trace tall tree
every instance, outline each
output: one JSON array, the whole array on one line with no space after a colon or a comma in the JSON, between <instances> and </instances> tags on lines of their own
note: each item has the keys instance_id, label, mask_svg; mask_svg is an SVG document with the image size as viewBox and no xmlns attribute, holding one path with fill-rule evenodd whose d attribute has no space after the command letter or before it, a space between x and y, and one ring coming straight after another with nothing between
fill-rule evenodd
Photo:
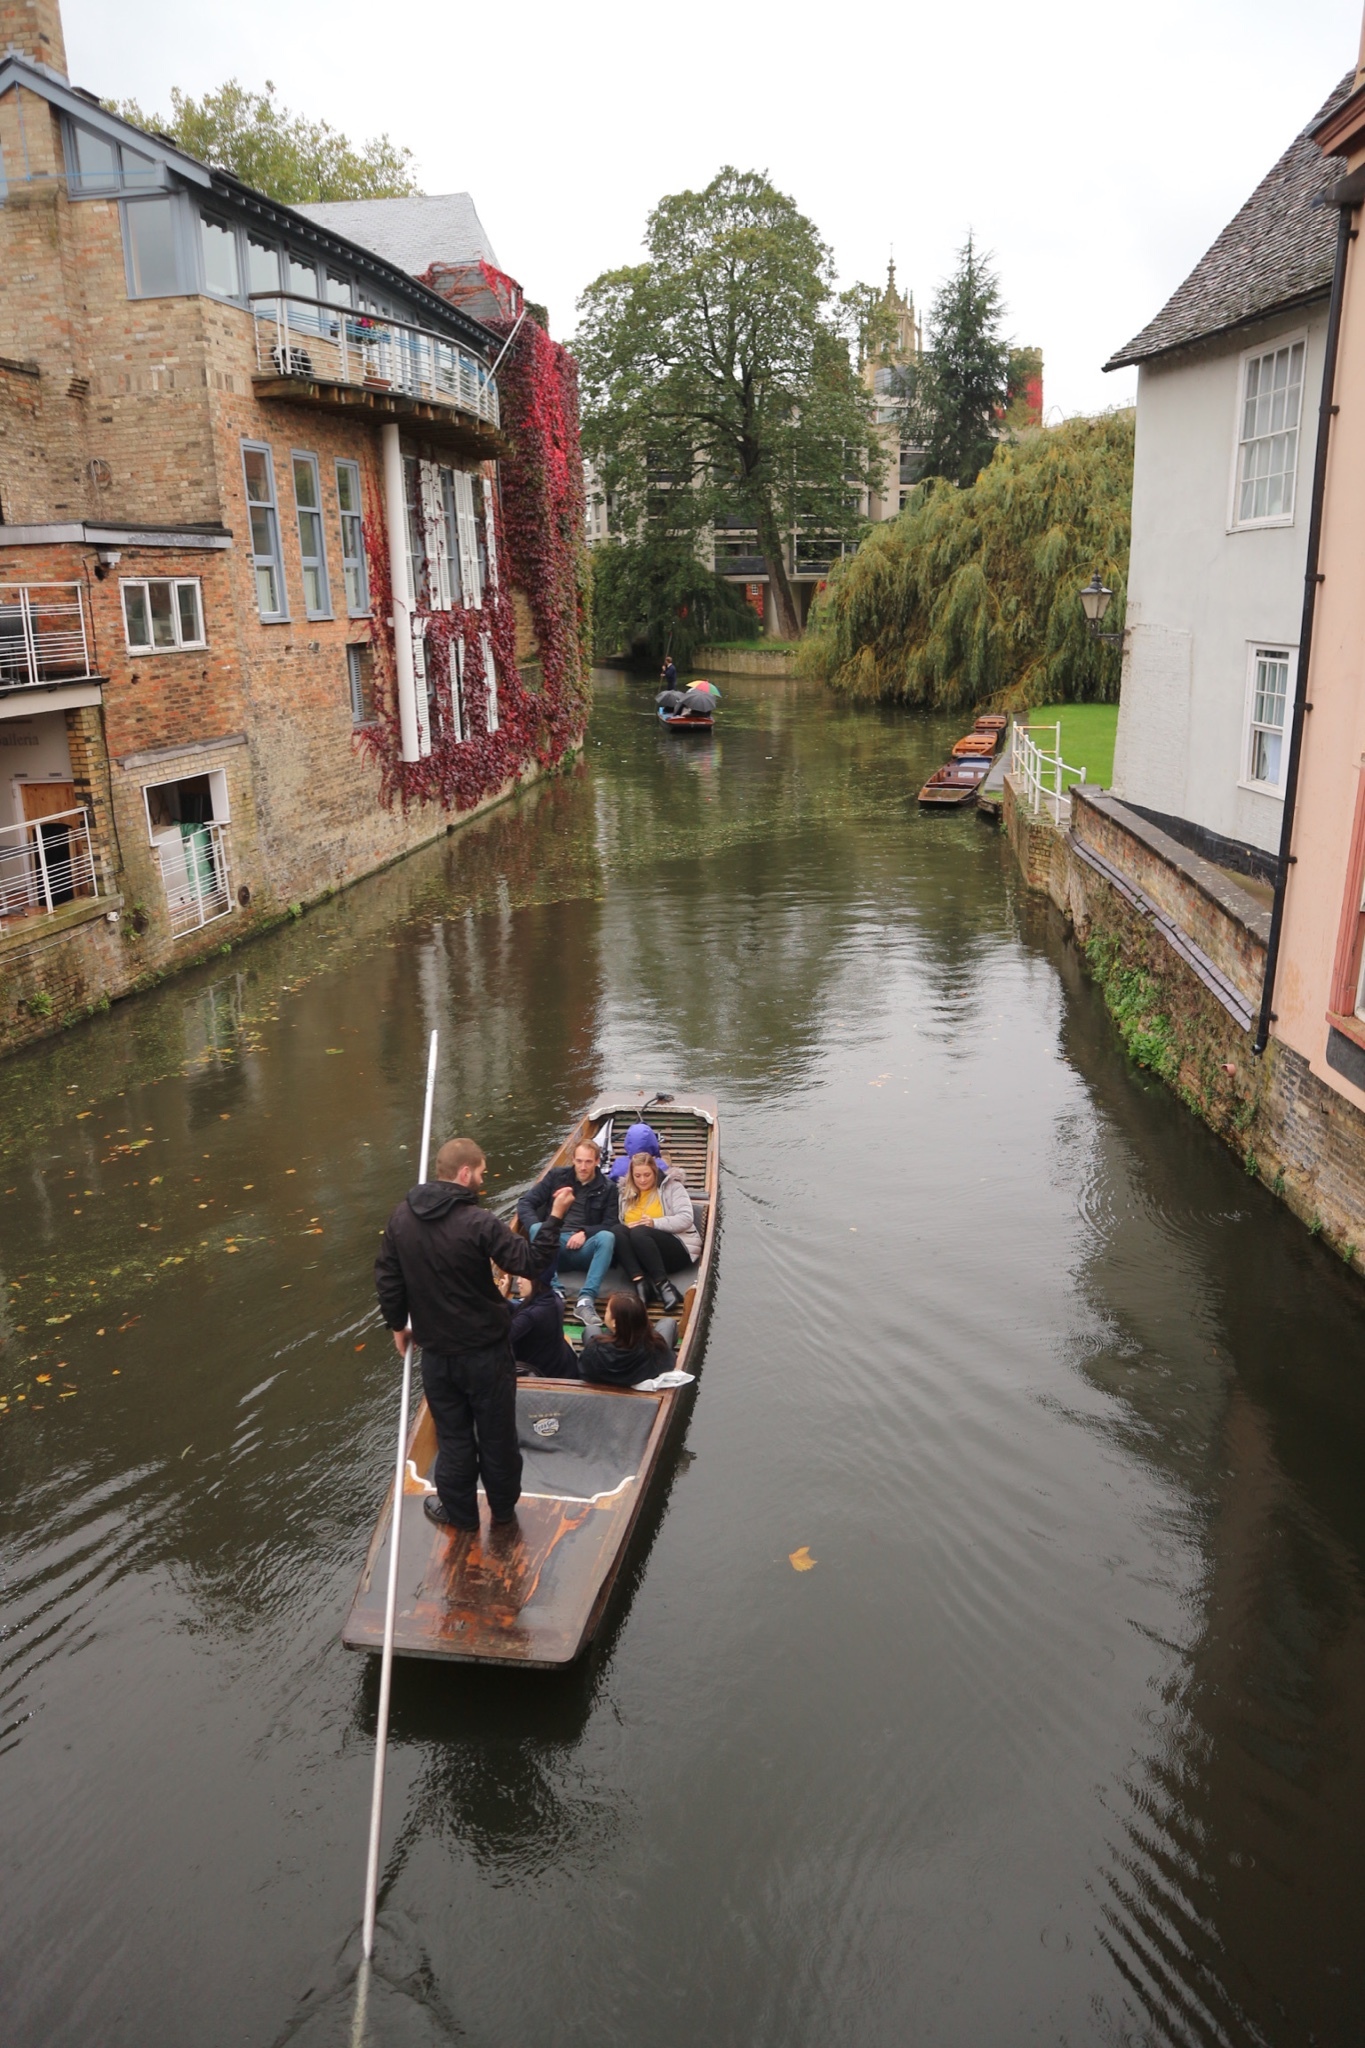
<instances>
[{"instance_id":1,"label":"tall tree","mask_svg":"<svg viewBox=\"0 0 1365 2048\"><path fill-rule=\"evenodd\" d=\"M413 155L383 135L357 147L330 124L292 113L278 104L275 85L267 80L264 93L253 92L233 79L199 99L173 88L171 117L144 113L136 101L109 102L113 111L146 130L163 133L192 155L230 172L254 188L286 204L410 195L419 191L412 173Z\"/></svg>"},{"instance_id":2,"label":"tall tree","mask_svg":"<svg viewBox=\"0 0 1365 2048\"><path fill-rule=\"evenodd\" d=\"M921 474L969 487L992 459L998 435L998 422L1007 404L1011 350L1000 329L1004 302L989 258L977 252L970 232L954 272L939 288L929 313L925 354L906 379L907 402L904 429L907 442L926 451Z\"/></svg>"},{"instance_id":3,"label":"tall tree","mask_svg":"<svg viewBox=\"0 0 1365 2048\"><path fill-rule=\"evenodd\" d=\"M783 636L799 636L800 623L786 567L785 540L797 528L826 537L851 537L858 529L857 491L876 475L880 454L871 431L871 407L854 375L834 311L832 258L813 225L762 173L724 167L705 190L666 196L648 219L645 263L603 274L582 295L576 350L584 382L584 446L631 526L695 545L712 521L755 527Z\"/></svg>"}]
</instances>

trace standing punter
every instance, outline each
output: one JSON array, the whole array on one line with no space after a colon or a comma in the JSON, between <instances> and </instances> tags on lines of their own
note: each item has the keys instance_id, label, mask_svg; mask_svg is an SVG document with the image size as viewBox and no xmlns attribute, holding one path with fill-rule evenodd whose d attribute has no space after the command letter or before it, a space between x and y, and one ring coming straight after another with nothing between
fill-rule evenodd
<instances>
[{"instance_id":1,"label":"standing punter","mask_svg":"<svg viewBox=\"0 0 1365 2048\"><path fill-rule=\"evenodd\" d=\"M453 1529L478 1532L477 1481L482 1479L494 1525L513 1523L521 1488L522 1461L516 1428L516 1370L509 1339L510 1311L493 1283L490 1260L509 1273L531 1278L552 1265L558 1253L561 1219L575 1196L571 1186L559 1191L533 1244L478 1204L487 1165L482 1148L463 1136L445 1143L436 1157L436 1180L415 1185L390 1216L374 1271L380 1307L401 1358L412 1340L420 1346L423 1386L436 1431L435 1495L427 1495L423 1509L431 1520Z\"/></svg>"}]
</instances>

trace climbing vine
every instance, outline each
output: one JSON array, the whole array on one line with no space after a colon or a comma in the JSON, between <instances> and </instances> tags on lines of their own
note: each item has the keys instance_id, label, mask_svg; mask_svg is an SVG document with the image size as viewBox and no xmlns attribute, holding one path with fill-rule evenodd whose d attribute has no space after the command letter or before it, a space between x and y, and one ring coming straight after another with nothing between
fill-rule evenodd
<instances>
[{"instance_id":1,"label":"climbing vine","mask_svg":"<svg viewBox=\"0 0 1365 2048\"><path fill-rule=\"evenodd\" d=\"M495 494L493 543L498 575L488 580L483 609L432 610L427 590L415 595L423 634L431 747L428 755L414 763L402 760L396 681L387 535L381 507L371 498L364 519L371 586L375 721L357 730L357 742L381 768L381 800L388 804L435 803L454 811L465 811L535 767L554 768L581 739L587 716L590 620L575 363L528 314L498 373L502 420L510 451L501 464L501 495ZM525 597L536 636L540 670L539 687L532 687L518 665L512 586ZM463 646L464 738L458 737L452 692L457 646ZM493 649L497 684L498 729L490 731L484 635ZM510 333L512 317L487 322ZM501 274L489 272L493 289Z\"/></svg>"}]
</instances>

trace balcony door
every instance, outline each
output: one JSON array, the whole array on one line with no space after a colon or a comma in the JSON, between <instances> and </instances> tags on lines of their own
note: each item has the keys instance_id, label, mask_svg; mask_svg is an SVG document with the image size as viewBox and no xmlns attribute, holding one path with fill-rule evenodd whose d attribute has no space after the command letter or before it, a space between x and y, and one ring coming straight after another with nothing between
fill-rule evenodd
<instances>
[{"instance_id":1,"label":"balcony door","mask_svg":"<svg viewBox=\"0 0 1365 2048\"><path fill-rule=\"evenodd\" d=\"M75 789L71 780L20 784L25 822L39 823L42 841L42 862L46 877L46 891L54 907L92 892L85 870L80 839L73 839L69 816L55 822L61 814L75 809Z\"/></svg>"},{"instance_id":2,"label":"balcony door","mask_svg":"<svg viewBox=\"0 0 1365 2048\"><path fill-rule=\"evenodd\" d=\"M26 783L21 785L24 821L33 822L75 809L75 785L69 781L53 781L41 783Z\"/></svg>"}]
</instances>

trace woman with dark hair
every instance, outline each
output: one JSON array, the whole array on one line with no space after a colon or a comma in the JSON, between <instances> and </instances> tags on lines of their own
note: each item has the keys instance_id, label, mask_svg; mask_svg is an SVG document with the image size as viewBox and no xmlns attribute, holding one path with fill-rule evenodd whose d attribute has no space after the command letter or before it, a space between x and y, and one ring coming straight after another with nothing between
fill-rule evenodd
<instances>
[{"instance_id":1,"label":"woman with dark hair","mask_svg":"<svg viewBox=\"0 0 1365 2048\"><path fill-rule=\"evenodd\" d=\"M604 1319L609 1336L587 1338L577 1360L583 1380L617 1386L634 1386L671 1369L671 1348L662 1323L659 1330L651 1329L645 1307L637 1295L619 1291L609 1296Z\"/></svg>"},{"instance_id":2,"label":"woman with dark hair","mask_svg":"<svg viewBox=\"0 0 1365 2048\"><path fill-rule=\"evenodd\" d=\"M670 1276L701 1258L701 1240L696 1228L691 1199L680 1170L674 1166L661 1172L662 1163L652 1151L640 1150L631 1157L627 1174L620 1182L618 1200L619 1220L613 1228L617 1261L632 1282L643 1290L646 1299L656 1298L671 1315L682 1308L682 1298Z\"/></svg>"}]
</instances>

